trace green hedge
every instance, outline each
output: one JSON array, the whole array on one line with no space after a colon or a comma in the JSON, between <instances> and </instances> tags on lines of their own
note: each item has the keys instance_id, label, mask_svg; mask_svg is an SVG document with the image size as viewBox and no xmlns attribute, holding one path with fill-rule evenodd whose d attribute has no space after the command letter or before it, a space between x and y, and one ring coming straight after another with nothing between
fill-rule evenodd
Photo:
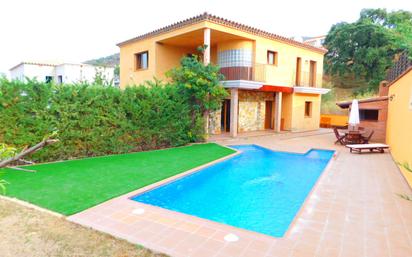
<instances>
[{"instance_id":1,"label":"green hedge","mask_svg":"<svg viewBox=\"0 0 412 257\"><path fill-rule=\"evenodd\" d=\"M182 145L202 138L200 125L193 128L188 102L182 97L177 88L169 85L155 85L132 87L122 90L117 88L92 85L54 85L33 81L23 82L0 79L0 141L19 148L39 142L46 135L57 130L60 142L50 146L34 154L31 158L37 161L48 161L87 156L93 156L143 150Z\"/></svg>"}]
</instances>

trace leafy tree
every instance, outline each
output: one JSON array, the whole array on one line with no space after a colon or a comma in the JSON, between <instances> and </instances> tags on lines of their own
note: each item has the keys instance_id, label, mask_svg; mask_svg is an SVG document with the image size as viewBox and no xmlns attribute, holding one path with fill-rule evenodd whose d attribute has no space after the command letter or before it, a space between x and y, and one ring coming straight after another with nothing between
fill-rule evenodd
<instances>
[{"instance_id":1,"label":"leafy tree","mask_svg":"<svg viewBox=\"0 0 412 257\"><path fill-rule=\"evenodd\" d=\"M221 82L223 79L218 66L212 64L204 65L199 55L185 56L181 60L181 66L180 66L171 70L166 74L171 78L173 85L177 87L180 93L187 101L191 109L190 111L192 119L192 129L196 131L204 127L205 118L211 112L219 109L222 101L227 95L227 91L222 87ZM198 48L202 53L206 46L204 46Z\"/></svg>"},{"instance_id":2,"label":"leafy tree","mask_svg":"<svg viewBox=\"0 0 412 257\"><path fill-rule=\"evenodd\" d=\"M346 76L364 80L368 83L371 88L375 89L379 82L383 80L386 74L386 70L392 66L394 60L401 52L410 50L412 55L412 13L407 11L400 11L388 12L384 9L363 9L360 14L360 18L356 21L352 23L343 22L333 25L328 34L325 40L325 45L328 51L325 57L325 73L334 76Z\"/></svg>"},{"instance_id":3,"label":"leafy tree","mask_svg":"<svg viewBox=\"0 0 412 257\"><path fill-rule=\"evenodd\" d=\"M105 70L105 68L101 67L96 67L95 70L95 75L93 79L93 84L97 85L106 86L112 86L113 84L113 79L108 79L104 72Z\"/></svg>"},{"instance_id":4,"label":"leafy tree","mask_svg":"<svg viewBox=\"0 0 412 257\"><path fill-rule=\"evenodd\" d=\"M116 65L114 69L114 74L115 76L119 76L120 74L120 65Z\"/></svg>"}]
</instances>

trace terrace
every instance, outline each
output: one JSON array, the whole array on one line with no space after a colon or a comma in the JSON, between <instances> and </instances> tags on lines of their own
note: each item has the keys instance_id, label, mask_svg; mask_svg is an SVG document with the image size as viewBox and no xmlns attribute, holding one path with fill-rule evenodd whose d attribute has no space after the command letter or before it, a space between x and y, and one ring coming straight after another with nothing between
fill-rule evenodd
<instances>
[{"instance_id":1,"label":"terrace","mask_svg":"<svg viewBox=\"0 0 412 257\"><path fill-rule=\"evenodd\" d=\"M154 188L192 173L210 164L233 156L233 152L215 145L208 145L207 149L197 148L196 156L202 156L205 151L209 153L208 157L186 166L187 158L182 155L176 158L169 154L167 158L162 158L162 152L168 153L172 150L156 151L154 155L139 158L139 163L146 163L140 169L140 174L145 178L158 174L160 170L151 164L161 159L163 163L173 163L176 167L186 165L173 172L164 173L149 181L128 183L122 185L131 185L121 191L113 191L103 199L92 202L80 208L71 207L71 211L60 210L34 201L29 198L29 188L23 195L17 192L23 188L16 184L10 186L10 193L21 199L30 201L46 208L69 214L68 220L115 236L171 256L346 256L406 256L412 251L412 223L409 218L412 214L412 205L397 194L410 194L411 190L397 168L389 153L377 154L354 155L342 146L332 144L334 136L330 131L323 130L318 132L252 135L229 140L215 140L224 145L256 144L260 146L279 151L305 153L311 148L332 149L337 153L323 172L283 237L273 237L177 212L130 200L130 197ZM103 189L119 179L125 171L119 170L118 174L105 180L99 179L98 187L92 184L84 189L96 195L96 188ZM65 162L48 166L55 172L62 171ZM70 181L70 177L54 176L61 179L60 183L50 183L53 190L58 190L52 185ZM229 234L234 234L238 240L231 242L224 239ZM13 176L32 176L21 172L17 171ZM69 199L68 195L61 195L63 202ZM50 195L50 192L37 192L38 195ZM33 184L45 182L30 179ZM89 169L96 165L90 162L93 158L89 160ZM124 165L120 159L116 167ZM150 167L150 173L142 173ZM42 175L43 170L33 174ZM140 181L136 177L131 181ZM44 164L42 169L46 168L48 164Z\"/></svg>"}]
</instances>

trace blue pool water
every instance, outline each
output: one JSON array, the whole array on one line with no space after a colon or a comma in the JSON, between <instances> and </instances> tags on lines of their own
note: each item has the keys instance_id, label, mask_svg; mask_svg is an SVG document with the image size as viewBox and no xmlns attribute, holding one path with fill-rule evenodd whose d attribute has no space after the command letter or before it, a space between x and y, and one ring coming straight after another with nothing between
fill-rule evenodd
<instances>
[{"instance_id":1,"label":"blue pool water","mask_svg":"<svg viewBox=\"0 0 412 257\"><path fill-rule=\"evenodd\" d=\"M272 151L255 145L231 146L243 152L236 156L203 169L197 172L131 198L136 201L195 216L253 231L277 237L283 236L309 193L334 153L333 151L312 149L305 154Z\"/></svg>"}]
</instances>

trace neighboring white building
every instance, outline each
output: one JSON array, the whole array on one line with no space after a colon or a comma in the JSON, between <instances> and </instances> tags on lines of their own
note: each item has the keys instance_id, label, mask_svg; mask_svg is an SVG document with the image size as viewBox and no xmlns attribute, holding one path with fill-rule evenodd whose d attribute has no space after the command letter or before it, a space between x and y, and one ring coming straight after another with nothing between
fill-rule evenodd
<instances>
[{"instance_id":1,"label":"neighboring white building","mask_svg":"<svg viewBox=\"0 0 412 257\"><path fill-rule=\"evenodd\" d=\"M311 45L317 47L323 47L325 41L326 35L321 35L323 36L309 37L302 37L302 38L303 43Z\"/></svg>"},{"instance_id":2,"label":"neighboring white building","mask_svg":"<svg viewBox=\"0 0 412 257\"><path fill-rule=\"evenodd\" d=\"M86 64L76 64L60 62L23 62L10 69L10 75L12 80L16 79L22 81L26 78L33 79L37 79L38 81L51 82L53 81L58 84L67 83L92 82L94 81L97 72L101 72L102 76L109 82L114 80L114 68L97 66Z\"/></svg>"}]
</instances>

